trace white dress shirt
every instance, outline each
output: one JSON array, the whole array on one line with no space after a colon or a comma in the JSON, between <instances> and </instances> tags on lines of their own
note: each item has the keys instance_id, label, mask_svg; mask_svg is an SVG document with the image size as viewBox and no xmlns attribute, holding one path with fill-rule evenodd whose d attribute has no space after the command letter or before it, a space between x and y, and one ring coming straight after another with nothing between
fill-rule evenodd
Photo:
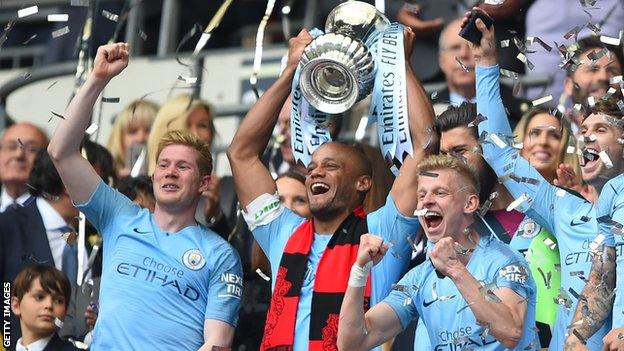
<instances>
[{"instance_id":1,"label":"white dress shirt","mask_svg":"<svg viewBox=\"0 0 624 351\"><path fill-rule=\"evenodd\" d=\"M64 230L61 230L68 226L68 225L58 212L43 198L39 197L36 200L36 204L46 230L48 241L54 261L55 267L60 270L62 270L62 261L63 253L66 243L62 236Z\"/></svg>"},{"instance_id":2,"label":"white dress shirt","mask_svg":"<svg viewBox=\"0 0 624 351\"><path fill-rule=\"evenodd\" d=\"M38 340L26 346L22 345L22 338L18 339L16 346L16 351L43 351L53 336L55 334L52 334L47 337Z\"/></svg>"},{"instance_id":3,"label":"white dress shirt","mask_svg":"<svg viewBox=\"0 0 624 351\"><path fill-rule=\"evenodd\" d=\"M27 192L21 195L16 199L13 199L7 192L5 188L3 188L0 194L0 213L4 212L9 206L15 202L16 202L20 205L24 204L31 196L30 193Z\"/></svg>"}]
</instances>

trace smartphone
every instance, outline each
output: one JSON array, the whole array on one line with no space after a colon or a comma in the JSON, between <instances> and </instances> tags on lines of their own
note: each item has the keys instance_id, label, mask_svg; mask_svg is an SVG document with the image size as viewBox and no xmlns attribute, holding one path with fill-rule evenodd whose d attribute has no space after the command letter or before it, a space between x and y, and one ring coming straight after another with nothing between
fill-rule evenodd
<instances>
[{"instance_id":1,"label":"smartphone","mask_svg":"<svg viewBox=\"0 0 624 351\"><path fill-rule=\"evenodd\" d=\"M481 19L489 30L493 23L494 22L492 18L485 14L476 10L472 10L470 15L468 24L460 30L459 35L465 39L477 45L480 43L482 36L481 32L479 30L476 26L476 20Z\"/></svg>"}]
</instances>

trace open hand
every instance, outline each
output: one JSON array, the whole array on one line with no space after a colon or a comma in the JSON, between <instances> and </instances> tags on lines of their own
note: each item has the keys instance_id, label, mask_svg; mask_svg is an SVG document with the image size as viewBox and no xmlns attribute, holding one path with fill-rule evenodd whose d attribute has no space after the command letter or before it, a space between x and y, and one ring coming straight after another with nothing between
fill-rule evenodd
<instances>
[{"instance_id":1,"label":"open hand","mask_svg":"<svg viewBox=\"0 0 624 351\"><path fill-rule=\"evenodd\" d=\"M117 75L127 67L129 59L129 45L126 43L117 43L113 44L109 44L101 46L98 48L94 63L92 75L97 78L107 83L111 79Z\"/></svg>"},{"instance_id":2,"label":"open hand","mask_svg":"<svg viewBox=\"0 0 624 351\"><path fill-rule=\"evenodd\" d=\"M624 328L617 328L612 330L603 338L604 346L604 350L611 351L624 351Z\"/></svg>"},{"instance_id":3,"label":"open hand","mask_svg":"<svg viewBox=\"0 0 624 351\"><path fill-rule=\"evenodd\" d=\"M556 171L557 177L553 181L554 185L573 190L579 193L583 193L583 188L575 174L573 167L567 164L562 163L558 167Z\"/></svg>"}]
</instances>

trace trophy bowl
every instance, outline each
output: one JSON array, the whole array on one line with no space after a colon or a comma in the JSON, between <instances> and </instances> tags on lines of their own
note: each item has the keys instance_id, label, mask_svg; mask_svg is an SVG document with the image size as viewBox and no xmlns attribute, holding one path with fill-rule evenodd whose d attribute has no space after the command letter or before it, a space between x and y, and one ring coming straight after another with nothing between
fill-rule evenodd
<instances>
[{"instance_id":1,"label":"trophy bowl","mask_svg":"<svg viewBox=\"0 0 624 351\"><path fill-rule=\"evenodd\" d=\"M322 112L334 114L341 113L349 109L358 101L370 94L374 85L375 67L375 61L367 44L374 45L378 34L389 25L388 19L373 6L364 2L354 1L348 1L335 7L328 17L326 24L326 34L316 37L305 49L300 62L301 67L300 86L303 96L313 107Z\"/></svg>"}]
</instances>

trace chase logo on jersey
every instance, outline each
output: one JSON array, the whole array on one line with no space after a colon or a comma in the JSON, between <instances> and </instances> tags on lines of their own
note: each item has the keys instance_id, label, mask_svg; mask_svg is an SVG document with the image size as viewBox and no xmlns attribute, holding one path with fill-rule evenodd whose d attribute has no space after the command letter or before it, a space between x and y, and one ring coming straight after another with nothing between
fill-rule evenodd
<instances>
[{"instance_id":1,"label":"chase logo on jersey","mask_svg":"<svg viewBox=\"0 0 624 351\"><path fill-rule=\"evenodd\" d=\"M526 216L525 218L520 225L517 234L524 238L532 238L538 235L541 230L541 226Z\"/></svg>"},{"instance_id":2,"label":"chase logo on jersey","mask_svg":"<svg viewBox=\"0 0 624 351\"><path fill-rule=\"evenodd\" d=\"M206 261L203 255L200 250L196 249L191 249L186 251L183 255L182 260L183 264L188 268L192 270L198 270L202 269L205 265Z\"/></svg>"},{"instance_id":3,"label":"chase logo on jersey","mask_svg":"<svg viewBox=\"0 0 624 351\"><path fill-rule=\"evenodd\" d=\"M523 284L525 284L528 277L528 274L526 269L524 266L516 264L512 264L507 266L506 266L499 270L499 276L503 278L508 281Z\"/></svg>"}]
</instances>

